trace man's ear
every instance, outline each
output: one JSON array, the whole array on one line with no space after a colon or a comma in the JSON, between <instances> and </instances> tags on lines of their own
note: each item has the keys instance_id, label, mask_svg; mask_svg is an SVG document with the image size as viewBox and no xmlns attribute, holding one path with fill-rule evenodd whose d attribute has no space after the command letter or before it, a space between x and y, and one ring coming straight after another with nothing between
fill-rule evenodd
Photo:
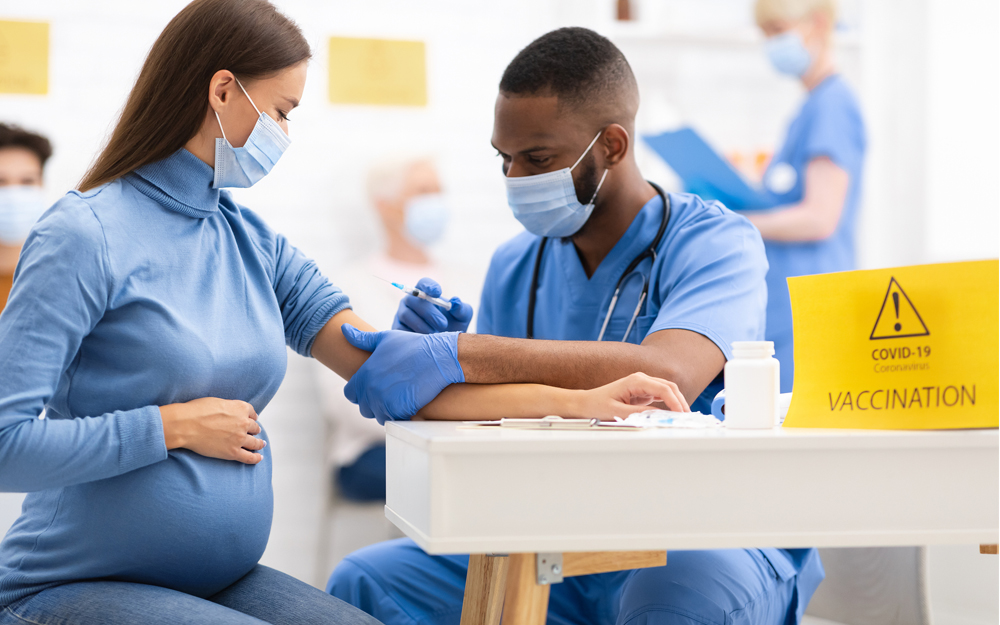
<instances>
[{"instance_id":1,"label":"man's ear","mask_svg":"<svg viewBox=\"0 0 1000 625\"><path fill-rule=\"evenodd\" d=\"M611 124L604 131L601 138L598 143L603 147L605 158L605 167L609 169L614 167L625 158L629 150L631 139L626 129L618 124Z\"/></svg>"}]
</instances>

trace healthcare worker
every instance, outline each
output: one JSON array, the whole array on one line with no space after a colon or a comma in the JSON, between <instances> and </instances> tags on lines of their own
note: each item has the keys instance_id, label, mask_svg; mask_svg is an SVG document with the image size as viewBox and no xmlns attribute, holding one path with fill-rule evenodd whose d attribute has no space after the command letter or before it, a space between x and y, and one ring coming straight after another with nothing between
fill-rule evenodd
<instances>
[{"instance_id":1,"label":"healthcare worker","mask_svg":"<svg viewBox=\"0 0 1000 625\"><path fill-rule=\"evenodd\" d=\"M666 194L644 180L634 160L634 121L638 105L637 83L624 56L609 40L585 28L563 28L544 35L523 49L505 70L496 102L493 143L501 159L509 206L527 231L501 246L493 256L484 287L476 335L460 335L459 356L468 382L494 382L516 379L579 389L636 370L674 380L695 409L707 411L707 399L716 393L732 341L763 339L766 261L760 236L750 223L721 206L686 194ZM639 624L737 623L775 625L797 622L823 574L816 550L751 549L669 552L668 566L570 578L551 588L548 623ZM408 538L367 547L347 557L332 574L327 590L392 625L457 624L460 619L468 556L430 556ZM366 411L390 418L397 412L391 386L382 383L398 354L378 346L347 387ZM454 320L415 297L404 299L398 317L406 326L442 330ZM679 476L629 476L656 484Z\"/></svg>"},{"instance_id":2,"label":"healthcare worker","mask_svg":"<svg viewBox=\"0 0 1000 625\"><path fill-rule=\"evenodd\" d=\"M52 148L48 138L12 125L0 123L0 311L4 307L12 282L12 278L21 247L31 227L48 206L43 191L43 173L46 162L52 155Z\"/></svg>"},{"instance_id":3,"label":"healthcare worker","mask_svg":"<svg viewBox=\"0 0 1000 625\"><path fill-rule=\"evenodd\" d=\"M767 277L768 297L766 339L774 342L776 355L781 365L781 391L792 392L794 372L792 318L787 277L855 269L855 232L866 142L865 129L857 100L845 80L837 72L831 48L836 14L836 0L758 0L755 6L755 19L767 38L766 52L776 71L798 80L809 94L789 128L783 145L775 154L763 177L764 185L776 199L777 206L770 210L741 213L751 220L763 236L769 264Z\"/></svg>"},{"instance_id":4,"label":"healthcare worker","mask_svg":"<svg viewBox=\"0 0 1000 625\"><path fill-rule=\"evenodd\" d=\"M267 544L273 509L270 452L258 417L276 392L286 371L286 345L349 378L369 356L344 338L371 328L351 310L347 297L320 273L314 263L223 189L251 186L268 174L290 144L288 115L303 95L310 49L299 28L264 0L195 0L174 17L154 43L107 144L81 183L42 215L24 243L7 307L0 316L0 492L28 492L22 514L0 543L0 625L32 623L103 624L365 624L377 620L292 577L258 564ZM495 419L501 411L537 418L572 400L581 416L611 418L638 402L675 398L673 383L636 375L584 393L531 385L464 386L455 333L424 335L393 331L409 349L399 350L397 389L420 403L428 417L446 417L472 413ZM453 383L455 391L436 399L439 392Z\"/></svg>"}]
</instances>

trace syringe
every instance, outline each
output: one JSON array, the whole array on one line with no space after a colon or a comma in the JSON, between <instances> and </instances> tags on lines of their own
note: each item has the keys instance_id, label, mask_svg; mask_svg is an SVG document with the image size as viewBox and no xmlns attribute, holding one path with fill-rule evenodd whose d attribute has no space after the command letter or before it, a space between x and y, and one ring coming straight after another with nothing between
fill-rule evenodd
<instances>
[{"instance_id":1,"label":"syringe","mask_svg":"<svg viewBox=\"0 0 1000 625\"><path fill-rule=\"evenodd\" d=\"M403 291L408 294L430 302L446 311L450 311L452 307L451 302L438 297L434 297L415 287L408 287L400 283L390 281L380 277L376 276L380 279Z\"/></svg>"}]
</instances>

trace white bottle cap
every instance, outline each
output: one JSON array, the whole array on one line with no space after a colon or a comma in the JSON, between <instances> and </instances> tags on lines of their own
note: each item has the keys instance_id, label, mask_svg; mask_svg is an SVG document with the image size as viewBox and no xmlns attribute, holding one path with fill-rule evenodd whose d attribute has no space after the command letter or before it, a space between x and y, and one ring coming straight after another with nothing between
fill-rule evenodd
<instances>
[{"instance_id":1,"label":"white bottle cap","mask_svg":"<svg viewBox=\"0 0 1000 625\"><path fill-rule=\"evenodd\" d=\"M733 355L734 358L767 358L775 354L773 341L738 341L732 343Z\"/></svg>"}]
</instances>

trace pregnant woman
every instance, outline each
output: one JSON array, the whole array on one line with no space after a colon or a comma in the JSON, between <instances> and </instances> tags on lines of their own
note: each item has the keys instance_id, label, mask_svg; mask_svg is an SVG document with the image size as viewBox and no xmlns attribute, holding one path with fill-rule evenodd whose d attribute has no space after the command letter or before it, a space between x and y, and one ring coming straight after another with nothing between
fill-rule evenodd
<instances>
[{"instance_id":1,"label":"pregnant woman","mask_svg":"<svg viewBox=\"0 0 1000 625\"><path fill-rule=\"evenodd\" d=\"M20 517L0 544L0 625L35 623L213 623L375 623L374 619L295 579L258 564L267 542L272 518L271 457L257 417L277 391L286 369L286 345L350 378L370 354L348 343L341 326L372 329L354 314L347 299L291 244L220 188L249 186L266 175L289 144L287 115L302 96L310 50L299 29L264 0L197 0L178 13L155 42L107 145L81 183L43 215L24 244L7 309L0 316L0 491L29 492ZM679 393L672 384L639 374L591 391L572 391L535 385L457 385L420 411L431 418L540 416L559 410L566 416L609 417L630 412L629 405L661 399L677 408ZM437 384L399 382L402 392L433 397L446 386L464 381L454 332L430 336L392 333L395 340L424 341L428 350L453 354L454 369L441 371ZM426 370L426 363L405 361L399 371Z\"/></svg>"}]
</instances>

